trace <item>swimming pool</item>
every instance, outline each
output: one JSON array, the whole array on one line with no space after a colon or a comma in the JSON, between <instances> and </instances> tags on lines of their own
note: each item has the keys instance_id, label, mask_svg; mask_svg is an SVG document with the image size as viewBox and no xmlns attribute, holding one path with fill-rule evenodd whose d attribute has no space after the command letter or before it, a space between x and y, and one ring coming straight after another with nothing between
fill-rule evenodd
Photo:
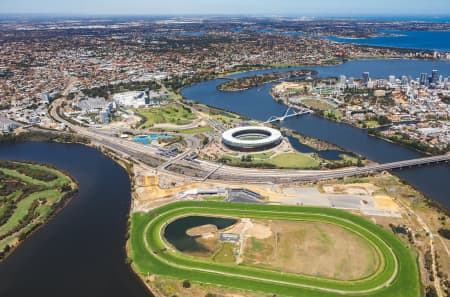
<instances>
[{"instance_id":1,"label":"swimming pool","mask_svg":"<svg viewBox=\"0 0 450 297\"><path fill-rule=\"evenodd\" d=\"M141 135L136 136L134 140L139 143L146 144L146 145L151 143L153 141L157 141L161 139L169 139L173 137L173 136L168 134L162 133L157 133L159 134Z\"/></svg>"}]
</instances>

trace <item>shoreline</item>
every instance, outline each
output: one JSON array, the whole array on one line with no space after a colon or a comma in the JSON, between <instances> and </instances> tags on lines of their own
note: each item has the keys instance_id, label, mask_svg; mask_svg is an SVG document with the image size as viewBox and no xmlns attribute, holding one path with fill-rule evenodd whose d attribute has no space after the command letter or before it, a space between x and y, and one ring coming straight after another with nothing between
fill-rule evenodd
<instances>
[{"instance_id":1,"label":"shoreline","mask_svg":"<svg viewBox=\"0 0 450 297\"><path fill-rule=\"evenodd\" d=\"M11 248L6 252L4 252L3 256L0 260L0 264L5 261L18 249L24 244L37 232L44 227L58 216L65 208L69 206L71 202L75 199L78 194L79 190L79 182L69 173L50 164L30 161L7 160L13 162L18 162L22 164L26 164L37 165L45 167L56 171L60 173L70 180L76 187L70 191L63 194L62 195L59 201L54 204L63 203L57 207L43 223L37 225L33 228L31 232L27 233L25 238L16 245ZM24 228L28 227L28 225L25 227Z\"/></svg>"},{"instance_id":2,"label":"shoreline","mask_svg":"<svg viewBox=\"0 0 450 297\"><path fill-rule=\"evenodd\" d=\"M145 277L140 275L138 271L133 268L133 263L130 259L129 241L130 237L130 221L132 213L132 202L135 198L134 193L134 188L132 185L131 190L131 199L130 208L127 214L127 231L125 235L126 241L125 245L123 247L125 254L124 260L132 273L133 273L133 277L138 279L141 286L143 286L145 290L151 294L151 296L159 297L163 296L149 283ZM82 145L94 148L118 164L127 171L130 182L133 186L135 177L132 171L129 167L124 164L130 161L118 155L111 151L102 149L101 148L82 143L73 143L76 144L82 144ZM430 201L434 203L435 201L429 198L423 193L419 192L423 198L428 210L438 213L441 213L444 209L437 206L429 203ZM412 188L417 191L415 187L406 182L401 178L395 175L396 174L389 173L400 180L404 184ZM445 209L446 214L447 209Z\"/></svg>"},{"instance_id":3,"label":"shoreline","mask_svg":"<svg viewBox=\"0 0 450 297\"><path fill-rule=\"evenodd\" d=\"M132 211L132 204L134 197L134 175L131 169L125 164L130 162L129 161L110 150L95 146L90 143L65 141L65 142L48 139L43 141L39 139L34 139L32 134L31 140L16 139L18 141L6 142L0 142L0 145L5 144L11 144L31 142L40 142L57 143L75 145L82 145L94 149L103 155L116 163L126 171L130 184L131 190L130 195L131 199L129 208L127 212L127 230L125 234L125 244L123 247L125 258L123 259L130 271L132 275L144 289L149 293L151 297L164 297L154 293L150 288L133 268L132 263L129 258L128 247L130 227L129 229ZM79 182L68 173L63 170L57 168L51 164L36 163L31 161L27 163L33 164L33 163L48 167L52 169L55 169L67 176L77 185L76 192L71 197L66 198L66 202L53 213L46 222L42 224L30 233L20 244L13 248L0 259L0 264L13 254L15 250L20 248L23 244L37 232L58 216L62 210L69 206L78 193L79 187ZM49 131L42 134L51 134L48 136L54 136L55 133ZM34 134L31 132L27 132L25 133Z\"/></svg>"},{"instance_id":4,"label":"shoreline","mask_svg":"<svg viewBox=\"0 0 450 297\"><path fill-rule=\"evenodd\" d=\"M336 123L345 125L362 130L365 130L369 136L395 144L399 145L417 152L424 155L431 156L450 153L449 151L445 152L445 151L433 153L420 149L409 144L401 141L396 141L387 137L385 137L380 133L376 130L387 126L391 126L394 124L385 125L381 125L374 128L362 128L358 126L346 121L342 121L334 120L331 118L322 115L322 113L318 113L316 109L314 115L320 117L320 118L328 120ZM275 102L280 103L287 105L284 100L275 98L273 94L273 88L271 88L269 94ZM312 107L307 107L310 108Z\"/></svg>"},{"instance_id":5,"label":"shoreline","mask_svg":"<svg viewBox=\"0 0 450 297\"><path fill-rule=\"evenodd\" d=\"M362 57L359 57L348 59L333 60L338 63L312 64L292 64L284 65L270 64L258 66L250 69L234 71L232 70L218 73L214 73L210 78L204 78L197 81L190 82L182 86L177 90L173 90L176 92L181 93L183 89L190 87L196 84L216 79L233 79L229 76L245 73L257 71L262 71L274 69L274 70L307 67L332 67L337 65L341 65L349 62L356 61L360 61L381 60L379 59L388 60L407 60L430 61L445 61L447 60L437 59L412 57L398 56L366 56ZM396 48L390 48L393 49L398 49Z\"/></svg>"}]
</instances>

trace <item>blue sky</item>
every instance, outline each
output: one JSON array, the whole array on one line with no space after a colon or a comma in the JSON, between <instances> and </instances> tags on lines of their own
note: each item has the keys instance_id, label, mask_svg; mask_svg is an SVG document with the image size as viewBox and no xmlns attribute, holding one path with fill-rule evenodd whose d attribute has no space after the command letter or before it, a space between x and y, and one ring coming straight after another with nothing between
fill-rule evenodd
<instances>
[{"instance_id":1,"label":"blue sky","mask_svg":"<svg viewBox=\"0 0 450 297\"><path fill-rule=\"evenodd\" d=\"M0 0L0 13L41 13L64 14L137 14L142 15L165 14L235 14L258 15L286 15L309 16L353 16L362 15L366 16L373 15L414 15L419 16L450 15L450 0L306 0L186 0L53 0Z\"/></svg>"}]
</instances>

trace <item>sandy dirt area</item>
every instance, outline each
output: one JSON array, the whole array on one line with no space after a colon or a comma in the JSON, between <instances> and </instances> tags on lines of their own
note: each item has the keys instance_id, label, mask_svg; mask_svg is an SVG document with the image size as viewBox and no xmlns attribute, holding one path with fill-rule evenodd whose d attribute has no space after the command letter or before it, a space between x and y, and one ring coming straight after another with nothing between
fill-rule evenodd
<instances>
[{"instance_id":1,"label":"sandy dirt area","mask_svg":"<svg viewBox=\"0 0 450 297\"><path fill-rule=\"evenodd\" d=\"M328 185L324 185L322 190L326 193L333 194L343 194L366 195L371 195L378 190L379 190L379 187L369 183L355 183L354 184L350 184Z\"/></svg>"},{"instance_id":2,"label":"sandy dirt area","mask_svg":"<svg viewBox=\"0 0 450 297\"><path fill-rule=\"evenodd\" d=\"M192 236L196 236L209 237L209 235L216 233L217 233L218 230L216 226L211 224L206 224L208 225L204 225L188 229L186 232L187 235Z\"/></svg>"},{"instance_id":3,"label":"sandy dirt area","mask_svg":"<svg viewBox=\"0 0 450 297\"><path fill-rule=\"evenodd\" d=\"M272 234L272 233L271 229L267 226L262 224L256 223L252 220L248 219L243 219L231 227L230 227L225 230L228 233L232 233L241 235L241 237L253 237L258 239L262 239L269 238Z\"/></svg>"},{"instance_id":4,"label":"sandy dirt area","mask_svg":"<svg viewBox=\"0 0 450 297\"><path fill-rule=\"evenodd\" d=\"M396 211L400 211L400 209L398 205L393 199L392 197L385 195L374 195L373 198L375 202L376 207L380 209Z\"/></svg>"}]
</instances>

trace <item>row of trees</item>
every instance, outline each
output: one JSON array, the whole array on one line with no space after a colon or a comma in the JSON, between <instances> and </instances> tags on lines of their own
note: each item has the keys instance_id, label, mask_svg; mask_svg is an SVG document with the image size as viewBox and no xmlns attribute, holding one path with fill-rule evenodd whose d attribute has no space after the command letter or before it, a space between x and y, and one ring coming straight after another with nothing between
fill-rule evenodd
<instances>
[{"instance_id":1,"label":"row of trees","mask_svg":"<svg viewBox=\"0 0 450 297\"><path fill-rule=\"evenodd\" d=\"M151 90L158 90L162 88L157 82L153 81L139 81L137 82L126 82L115 84L111 84L97 87L89 89L85 89L82 91L84 95L91 97L102 97L108 99L111 94L122 92L131 91L142 91L150 87ZM70 100L74 95L74 94L69 97Z\"/></svg>"},{"instance_id":2,"label":"row of trees","mask_svg":"<svg viewBox=\"0 0 450 297\"><path fill-rule=\"evenodd\" d=\"M57 133L37 131L31 131L33 132L22 133L17 135L13 134L4 135L0 136L0 144L13 143L18 143L32 141L48 141L52 142L73 143L82 143L87 144L90 142L87 138L73 134L61 133Z\"/></svg>"},{"instance_id":3,"label":"row of trees","mask_svg":"<svg viewBox=\"0 0 450 297\"><path fill-rule=\"evenodd\" d=\"M36 169L29 166L14 162L2 160L0 160L0 167L1 167L13 170L30 177L41 181L48 182L58 179L57 175L49 171Z\"/></svg>"}]
</instances>

